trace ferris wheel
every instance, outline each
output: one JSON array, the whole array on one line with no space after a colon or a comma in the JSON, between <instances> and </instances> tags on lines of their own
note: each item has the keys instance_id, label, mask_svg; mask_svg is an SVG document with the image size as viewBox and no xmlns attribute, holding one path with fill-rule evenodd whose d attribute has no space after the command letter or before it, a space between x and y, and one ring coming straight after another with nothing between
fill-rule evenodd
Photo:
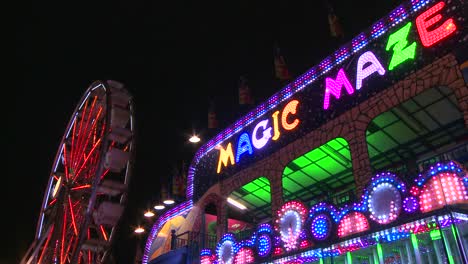
<instances>
[{"instance_id":1,"label":"ferris wheel","mask_svg":"<svg viewBox=\"0 0 468 264\"><path fill-rule=\"evenodd\" d=\"M111 80L94 82L87 89L73 113L60 143L51 171L43 199L34 240L21 262L25 264L54 263L103 263L109 257L110 247L116 232L116 228L126 204L128 182L131 176L134 152L134 108L131 95L121 83Z\"/></svg>"}]
</instances>

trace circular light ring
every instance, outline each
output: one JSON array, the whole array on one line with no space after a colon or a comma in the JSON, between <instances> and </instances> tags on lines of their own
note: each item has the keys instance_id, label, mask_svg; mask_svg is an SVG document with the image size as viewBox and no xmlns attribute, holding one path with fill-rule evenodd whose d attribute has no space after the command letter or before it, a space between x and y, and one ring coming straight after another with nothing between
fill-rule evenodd
<instances>
[{"instance_id":1,"label":"circular light ring","mask_svg":"<svg viewBox=\"0 0 468 264\"><path fill-rule=\"evenodd\" d=\"M233 264L234 252L235 247L236 245L236 241L234 235L230 233L226 233L221 239L217 246L216 250L216 254L217 260L219 264Z\"/></svg>"},{"instance_id":2,"label":"circular light ring","mask_svg":"<svg viewBox=\"0 0 468 264\"><path fill-rule=\"evenodd\" d=\"M292 211L298 212L297 213L300 218L301 223L305 221L307 211L306 207L302 202L296 201L290 201L286 203L277 211L278 218L277 216L275 228L276 231L280 231L279 225L280 221L281 217L282 218L287 214L288 214Z\"/></svg>"},{"instance_id":3,"label":"circular light ring","mask_svg":"<svg viewBox=\"0 0 468 264\"><path fill-rule=\"evenodd\" d=\"M336 223L338 223L340 218L340 216L337 210L334 205L325 203L326 202L321 202L317 204L310 208L309 213L309 219L313 219L316 215L324 213L328 213L331 217L332 220Z\"/></svg>"},{"instance_id":4,"label":"circular light ring","mask_svg":"<svg viewBox=\"0 0 468 264\"><path fill-rule=\"evenodd\" d=\"M408 196L410 197L406 197L403 201L403 208L405 212L409 213L413 213L419 208L419 204L418 199L412 196Z\"/></svg>"},{"instance_id":5,"label":"circular light ring","mask_svg":"<svg viewBox=\"0 0 468 264\"><path fill-rule=\"evenodd\" d=\"M256 232L259 234L264 233L272 234L273 233L272 226L268 223L262 223L264 224L260 224L257 228Z\"/></svg>"},{"instance_id":6,"label":"circular light ring","mask_svg":"<svg viewBox=\"0 0 468 264\"><path fill-rule=\"evenodd\" d=\"M280 219L279 226L279 230L281 237L290 240L294 237L299 237L301 229L302 229L302 223L300 215L297 211L293 210L289 210L285 212L285 213Z\"/></svg>"},{"instance_id":7,"label":"circular light ring","mask_svg":"<svg viewBox=\"0 0 468 264\"><path fill-rule=\"evenodd\" d=\"M306 216L307 212L305 205L303 203L296 201L289 201L282 206L280 210L278 210L278 217L276 221L275 228L280 234L281 240L285 249L289 251L297 248L300 238L302 228L305 221Z\"/></svg>"},{"instance_id":8,"label":"circular light ring","mask_svg":"<svg viewBox=\"0 0 468 264\"><path fill-rule=\"evenodd\" d=\"M311 233L314 239L319 240L319 241L324 240L329 237L332 227L332 223L329 217L325 214L320 214L313 218L313 219L311 223Z\"/></svg>"},{"instance_id":9,"label":"circular light ring","mask_svg":"<svg viewBox=\"0 0 468 264\"><path fill-rule=\"evenodd\" d=\"M205 248L201 250L200 255L201 257L205 256L208 257L212 257L212 250L208 248Z\"/></svg>"},{"instance_id":10,"label":"circular light ring","mask_svg":"<svg viewBox=\"0 0 468 264\"><path fill-rule=\"evenodd\" d=\"M387 182L382 182L373 187L369 194L367 202L370 215L370 218L380 224L387 224L397 219L398 216L401 210L401 206L402 202L400 193L398 189L392 184Z\"/></svg>"},{"instance_id":11,"label":"circular light ring","mask_svg":"<svg viewBox=\"0 0 468 264\"><path fill-rule=\"evenodd\" d=\"M258 236L257 241L257 246L258 256L263 257L265 257L269 256L272 251L273 245L270 235L266 234L262 234Z\"/></svg>"},{"instance_id":12,"label":"circular light ring","mask_svg":"<svg viewBox=\"0 0 468 264\"><path fill-rule=\"evenodd\" d=\"M383 183L387 183L392 185L399 191L403 193L406 193L406 187L405 183L400 180L396 175L390 172L384 172L382 173L376 174L376 176L372 178L370 182L366 188L363 195L362 204L365 207L363 208L368 207L369 197L369 196L375 189L375 187Z\"/></svg>"}]
</instances>

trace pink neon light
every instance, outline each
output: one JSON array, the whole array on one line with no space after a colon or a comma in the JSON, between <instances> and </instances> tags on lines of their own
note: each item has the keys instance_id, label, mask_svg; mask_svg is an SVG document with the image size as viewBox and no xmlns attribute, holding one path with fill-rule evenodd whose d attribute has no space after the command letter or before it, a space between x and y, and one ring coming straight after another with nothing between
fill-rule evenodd
<instances>
[{"instance_id":1,"label":"pink neon light","mask_svg":"<svg viewBox=\"0 0 468 264\"><path fill-rule=\"evenodd\" d=\"M235 256L234 259L234 264L241 264L254 263L254 254L252 249L244 247L245 248L241 248Z\"/></svg>"},{"instance_id":2,"label":"pink neon light","mask_svg":"<svg viewBox=\"0 0 468 264\"><path fill-rule=\"evenodd\" d=\"M324 101L323 109L325 109L325 110L329 108L330 94L334 95L336 99L339 99L341 95L341 90L342 86L344 86L349 95L354 93L354 89L348 79L345 73L343 68L341 68L337 74L336 81L331 78L327 77L325 81L326 81L326 85Z\"/></svg>"},{"instance_id":3,"label":"pink neon light","mask_svg":"<svg viewBox=\"0 0 468 264\"><path fill-rule=\"evenodd\" d=\"M210 256L202 256L200 262L202 264L211 264L214 262L212 261Z\"/></svg>"},{"instance_id":4,"label":"pink neon light","mask_svg":"<svg viewBox=\"0 0 468 264\"><path fill-rule=\"evenodd\" d=\"M344 237L352 234L361 232L365 231L369 229L369 224L366 218L362 213L356 212L351 212L343 217L343 218L340 222L338 228L338 236L340 237Z\"/></svg>"},{"instance_id":5,"label":"pink neon light","mask_svg":"<svg viewBox=\"0 0 468 264\"><path fill-rule=\"evenodd\" d=\"M420 15L416 19L416 23L419 35L422 43L425 47L429 47L433 45L443 39L455 32L457 28L452 18L447 19L443 24L435 29L428 31L428 28L432 27L436 23L442 19L442 15L440 14L433 16L436 12L440 11L445 5L445 2L440 2L435 5ZM428 18L432 16L432 18Z\"/></svg>"},{"instance_id":6,"label":"pink neon light","mask_svg":"<svg viewBox=\"0 0 468 264\"><path fill-rule=\"evenodd\" d=\"M386 71L385 70L379 61L371 51L367 51L359 57L357 65L356 91L357 90L359 90L362 86L362 81L369 76L375 72L379 72L379 75L384 75ZM364 66L369 63L372 63L366 67Z\"/></svg>"},{"instance_id":7,"label":"pink neon light","mask_svg":"<svg viewBox=\"0 0 468 264\"><path fill-rule=\"evenodd\" d=\"M422 212L428 212L436 209L441 208L446 205L452 204L463 203L468 203L468 198L466 194L466 189L461 179L456 174L452 173L441 173L436 176L432 177L427 184L423 186L420 197L420 207Z\"/></svg>"}]
</instances>

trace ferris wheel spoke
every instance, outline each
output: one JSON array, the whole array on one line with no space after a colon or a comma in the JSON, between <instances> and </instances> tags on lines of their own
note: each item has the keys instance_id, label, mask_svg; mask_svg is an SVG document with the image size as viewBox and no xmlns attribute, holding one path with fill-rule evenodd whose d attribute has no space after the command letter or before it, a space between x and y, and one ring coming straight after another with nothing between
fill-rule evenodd
<instances>
[{"instance_id":1,"label":"ferris wheel spoke","mask_svg":"<svg viewBox=\"0 0 468 264\"><path fill-rule=\"evenodd\" d=\"M99 153L95 151L94 152L90 154L86 160L86 162L85 166L79 167L82 169L78 172L80 173L75 174L72 180L73 184L76 186L90 184L92 184L92 179L97 175L95 175L97 168L99 160Z\"/></svg>"},{"instance_id":2,"label":"ferris wheel spoke","mask_svg":"<svg viewBox=\"0 0 468 264\"><path fill-rule=\"evenodd\" d=\"M76 151L76 158L74 164L74 169L76 169L81 158L82 153L86 147L87 137L86 138L86 133L88 130L88 126L90 121L90 117L86 115L88 114L86 104L85 108L82 113L80 123L80 128L77 134L76 133L76 137L78 137L78 143ZM92 113L97 97L94 97L94 101L92 103L90 113ZM84 121L85 123L84 128L82 125Z\"/></svg>"},{"instance_id":3,"label":"ferris wheel spoke","mask_svg":"<svg viewBox=\"0 0 468 264\"><path fill-rule=\"evenodd\" d=\"M72 223L72 224L74 231L75 235L77 236L78 235L78 231L76 226L75 217L73 210L73 206L71 201L70 194L68 197L69 207Z\"/></svg>"},{"instance_id":4,"label":"ferris wheel spoke","mask_svg":"<svg viewBox=\"0 0 468 264\"><path fill-rule=\"evenodd\" d=\"M74 240L76 240L76 237L72 237L69 242L67 248L65 255L65 259L68 260L68 264L70 261L70 253L71 247L74 243Z\"/></svg>"},{"instance_id":5,"label":"ferris wheel spoke","mask_svg":"<svg viewBox=\"0 0 468 264\"><path fill-rule=\"evenodd\" d=\"M94 145L88 154L85 158L81 166L78 171L75 175L74 179L73 180L77 179L76 178L81 172L85 166L88 161L88 160L94 152L98 146L99 146L101 142L101 137Z\"/></svg>"},{"instance_id":6,"label":"ferris wheel spoke","mask_svg":"<svg viewBox=\"0 0 468 264\"><path fill-rule=\"evenodd\" d=\"M102 140L101 136L97 141L93 139L92 142L91 150L87 153L86 154L86 150L89 145L89 141L91 137L90 133L87 137L85 144L82 149L82 151L79 155L80 157L76 163L75 169L76 167L77 169L79 165L81 167L77 170L81 171L84 166L89 158L94 152L97 147L101 144L101 138ZM97 123L98 122L94 123L97 124ZM83 163L80 163L82 162L83 160ZM80 173L75 173L78 174Z\"/></svg>"},{"instance_id":7,"label":"ferris wheel spoke","mask_svg":"<svg viewBox=\"0 0 468 264\"><path fill-rule=\"evenodd\" d=\"M101 233L105 241L108 241L108 236L106 231L103 225L99 225Z\"/></svg>"},{"instance_id":8,"label":"ferris wheel spoke","mask_svg":"<svg viewBox=\"0 0 468 264\"><path fill-rule=\"evenodd\" d=\"M102 175L101 176L100 180L104 179L105 176L109 173L110 169L106 169Z\"/></svg>"},{"instance_id":9,"label":"ferris wheel spoke","mask_svg":"<svg viewBox=\"0 0 468 264\"><path fill-rule=\"evenodd\" d=\"M62 233L60 245L60 252L59 256L60 260L60 263L63 263L63 253L65 241L65 237L67 229L67 217L66 210L63 215Z\"/></svg>"},{"instance_id":10,"label":"ferris wheel spoke","mask_svg":"<svg viewBox=\"0 0 468 264\"><path fill-rule=\"evenodd\" d=\"M40 254L39 259L37 263L39 264L42 263L42 260L44 256L48 250L45 249L47 249L54 230L54 226L53 224L50 228L48 235L47 233L47 238L43 247L42 248L42 252Z\"/></svg>"},{"instance_id":11,"label":"ferris wheel spoke","mask_svg":"<svg viewBox=\"0 0 468 264\"><path fill-rule=\"evenodd\" d=\"M91 122L91 127L88 127L89 124L91 119L92 119L91 115L93 115L95 100L92 106L88 117L83 117L83 119L87 119L86 122L86 127L85 127L82 132L81 130L79 136L83 136L81 142L81 144L77 150L79 151L77 157L79 158L76 162L75 167L79 167L78 166L82 158L84 152L85 152L88 145L89 141L92 136L92 132L93 130L98 124L99 119L102 112L102 107L99 107L98 113L97 114ZM97 96L95 99L96 100Z\"/></svg>"},{"instance_id":12,"label":"ferris wheel spoke","mask_svg":"<svg viewBox=\"0 0 468 264\"><path fill-rule=\"evenodd\" d=\"M84 153L85 153L89 143L90 139L93 139L92 142L95 142L95 137L94 139L93 135L98 127L97 128L101 115L102 111L102 107L99 107L99 110L97 114L93 119L91 123L91 125L89 128L88 126L90 119L92 119L91 115L93 110L89 113L90 117L87 117L87 122L86 127L83 131L84 135L86 135L86 138L84 143L81 147L81 152L78 157L80 157L77 162L77 166L79 164L82 158L86 156ZM94 106L93 104L93 108L94 110Z\"/></svg>"},{"instance_id":13,"label":"ferris wheel spoke","mask_svg":"<svg viewBox=\"0 0 468 264\"><path fill-rule=\"evenodd\" d=\"M83 189L89 188L92 186L89 184L85 184L83 185L77 186L70 189L72 191L82 190Z\"/></svg>"},{"instance_id":14,"label":"ferris wheel spoke","mask_svg":"<svg viewBox=\"0 0 468 264\"><path fill-rule=\"evenodd\" d=\"M84 120L83 116L81 116L80 119L79 124L80 122L79 128L77 133L75 135L75 131L73 131L73 135L72 136L73 138L78 137L77 140L76 145L77 143L77 148L79 147L80 143L80 138L78 136L82 128ZM77 150L75 150L73 154L74 158L73 162L73 166L75 165L76 161L76 155ZM88 104L88 100L86 100L83 111L86 112L86 111Z\"/></svg>"},{"instance_id":15,"label":"ferris wheel spoke","mask_svg":"<svg viewBox=\"0 0 468 264\"><path fill-rule=\"evenodd\" d=\"M48 203L48 207L52 206L54 204L56 204L54 203L58 200L54 198L55 199L53 199Z\"/></svg>"}]
</instances>

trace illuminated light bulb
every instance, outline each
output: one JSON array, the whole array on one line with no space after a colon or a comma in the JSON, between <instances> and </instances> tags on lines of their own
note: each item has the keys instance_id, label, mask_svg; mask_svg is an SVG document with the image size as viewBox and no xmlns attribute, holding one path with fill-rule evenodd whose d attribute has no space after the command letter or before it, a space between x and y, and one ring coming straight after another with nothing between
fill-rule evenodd
<instances>
[{"instance_id":1,"label":"illuminated light bulb","mask_svg":"<svg viewBox=\"0 0 468 264\"><path fill-rule=\"evenodd\" d=\"M141 227L138 227L133 231L138 234L145 232L145 229Z\"/></svg>"},{"instance_id":2,"label":"illuminated light bulb","mask_svg":"<svg viewBox=\"0 0 468 264\"><path fill-rule=\"evenodd\" d=\"M162 210L165 209L165 206L161 204L157 204L159 205L155 205L154 208L154 209L158 210Z\"/></svg>"},{"instance_id":3,"label":"illuminated light bulb","mask_svg":"<svg viewBox=\"0 0 468 264\"><path fill-rule=\"evenodd\" d=\"M164 200L163 203L167 205L171 205L175 203L175 202L172 198L168 198Z\"/></svg>"},{"instance_id":4,"label":"illuminated light bulb","mask_svg":"<svg viewBox=\"0 0 468 264\"><path fill-rule=\"evenodd\" d=\"M189 139L189 142L193 143L197 143L201 141L201 138L196 135L192 135Z\"/></svg>"},{"instance_id":5,"label":"illuminated light bulb","mask_svg":"<svg viewBox=\"0 0 468 264\"><path fill-rule=\"evenodd\" d=\"M144 215L144 216L149 218L154 216L155 214L151 211L149 210L145 212Z\"/></svg>"}]
</instances>

